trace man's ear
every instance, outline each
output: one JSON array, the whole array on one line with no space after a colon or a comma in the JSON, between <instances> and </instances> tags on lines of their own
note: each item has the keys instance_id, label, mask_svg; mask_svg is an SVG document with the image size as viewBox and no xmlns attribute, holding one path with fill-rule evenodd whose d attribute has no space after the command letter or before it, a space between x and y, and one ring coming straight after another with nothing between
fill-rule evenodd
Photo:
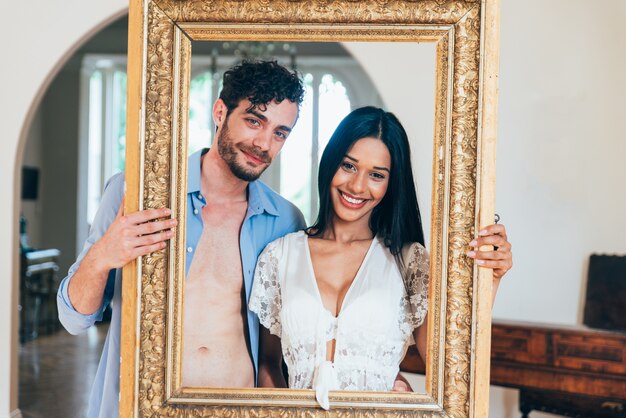
<instances>
[{"instance_id":1,"label":"man's ear","mask_svg":"<svg viewBox=\"0 0 626 418\"><path fill-rule=\"evenodd\" d=\"M220 127L226 118L228 113L228 109L226 105L223 100L219 97L214 104L212 112L213 117L213 121L216 127Z\"/></svg>"}]
</instances>

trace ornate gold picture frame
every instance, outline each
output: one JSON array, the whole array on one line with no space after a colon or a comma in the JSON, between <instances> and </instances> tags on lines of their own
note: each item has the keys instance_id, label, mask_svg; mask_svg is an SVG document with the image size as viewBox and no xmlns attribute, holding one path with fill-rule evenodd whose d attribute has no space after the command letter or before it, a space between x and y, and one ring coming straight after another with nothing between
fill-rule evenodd
<instances>
[{"instance_id":1,"label":"ornate gold picture frame","mask_svg":"<svg viewBox=\"0 0 626 418\"><path fill-rule=\"evenodd\" d=\"M491 293L491 272L477 268L465 254L477 228L492 223L494 201L499 1L394 0L130 0L126 185L125 212L170 206L176 219L185 219L188 101L192 40L241 40L435 42L437 53L431 240L429 339L425 393L331 392L331 411L319 409L311 390L271 389L183 388L180 383L182 285L184 277L185 230L181 226L167 248L124 267L123 298L120 417L174 416L364 416L487 417L488 400Z\"/></svg>"}]
</instances>

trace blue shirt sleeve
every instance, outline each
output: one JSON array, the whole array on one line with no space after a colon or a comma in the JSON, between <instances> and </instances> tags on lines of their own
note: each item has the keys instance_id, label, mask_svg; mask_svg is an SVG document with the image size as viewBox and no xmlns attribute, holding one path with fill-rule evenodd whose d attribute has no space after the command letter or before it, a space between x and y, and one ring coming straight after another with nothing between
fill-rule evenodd
<instances>
[{"instance_id":1,"label":"blue shirt sleeve","mask_svg":"<svg viewBox=\"0 0 626 418\"><path fill-rule=\"evenodd\" d=\"M305 230L307 226L306 223L305 219L301 211L297 209L295 216L296 219L294 223L290 229L293 229L289 232L295 232L301 230Z\"/></svg>"},{"instance_id":2,"label":"blue shirt sleeve","mask_svg":"<svg viewBox=\"0 0 626 418\"><path fill-rule=\"evenodd\" d=\"M293 204L291 202L285 201L287 204L280 208L281 212L281 216L288 222L283 223L283 228L280 232L274 239L279 238L291 233L307 229L306 221L301 211Z\"/></svg>"},{"instance_id":3,"label":"blue shirt sleeve","mask_svg":"<svg viewBox=\"0 0 626 418\"><path fill-rule=\"evenodd\" d=\"M72 334L78 334L85 331L97 321L101 320L103 312L113 295L116 270L111 270L108 277L102 304L96 312L86 315L75 310L69 298L68 291L69 282L79 267L82 260L91 247L95 243L102 237L116 217L124 194L124 173L118 173L110 178L107 182L102 196L101 203L90 229L89 235L80 254L75 262L70 268L67 276L61 281L57 295L57 303L60 323Z\"/></svg>"}]
</instances>

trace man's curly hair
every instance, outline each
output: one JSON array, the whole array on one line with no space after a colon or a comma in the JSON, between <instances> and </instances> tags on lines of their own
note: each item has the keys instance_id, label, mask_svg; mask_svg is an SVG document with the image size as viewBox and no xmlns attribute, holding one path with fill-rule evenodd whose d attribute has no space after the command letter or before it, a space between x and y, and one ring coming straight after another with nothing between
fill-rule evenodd
<instances>
[{"instance_id":1,"label":"man's curly hair","mask_svg":"<svg viewBox=\"0 0 626 418\"><path fill-rule=\"evenodd\" d=\"M242 63L230 69L224 73L222 90L219 97L223 100L228 109L228 115L238 106L241 100L248 99L252 104L251 108L259 108L263 110L270 102L275 101L279 103L286 99L300 106L304 96L304 89L301 81L296 71L292 72L280 65L275 61L243 61Z\"/></svg>"}]
</instances>

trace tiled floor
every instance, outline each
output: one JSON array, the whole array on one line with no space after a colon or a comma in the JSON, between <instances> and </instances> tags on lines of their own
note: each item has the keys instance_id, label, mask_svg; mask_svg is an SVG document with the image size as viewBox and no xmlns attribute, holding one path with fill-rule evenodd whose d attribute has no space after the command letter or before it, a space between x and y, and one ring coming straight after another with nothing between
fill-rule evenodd
<instances>
[{"instance_id":1,"label":"tiled floor","mask_svg":"<svg viewBox=\"0 0 626 418\"><path fill-rule=\"evenodd\" d=\"M63 330L25 343L20 347L19 360L19 395L18 404L24 418L84 418L90 390L97 368L108 325L93 326L87 333L74 337Z\"/></svg>"}]
</instances>

